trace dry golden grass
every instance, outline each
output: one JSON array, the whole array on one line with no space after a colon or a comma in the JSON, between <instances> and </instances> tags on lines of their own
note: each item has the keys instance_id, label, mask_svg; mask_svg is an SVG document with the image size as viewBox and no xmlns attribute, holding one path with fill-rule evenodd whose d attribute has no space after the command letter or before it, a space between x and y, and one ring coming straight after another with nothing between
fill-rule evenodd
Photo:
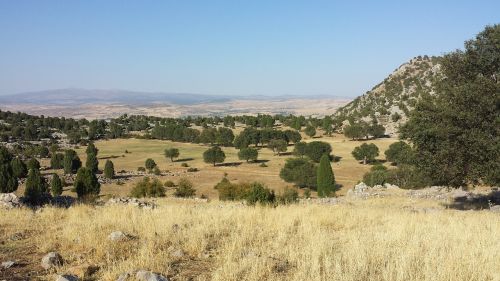
<instances>
[{"instance_id":1,"label":"dry golden grass","mask_svg":"<svg viewBox=\"0 0 500 281\"><path fill-rule=\"evenodd\" d=\"M468 212L444 209L429 201L417 201L418 205L439 207L437 211L430 213L415 213L404 207L417 205L412 200L400 197L387 199L373 199L330 206L308 204L276 207L249 207L238 204L214 202L204 203L166 199L161 200L159 209L141 210L133 207L113 206L100 207L78 206L67 209L45 208L39 214L29 210L0 210L1 240L7 242L0 244L0 259L12 259L12 254L30 248L34 249L32 255L25 257L27 263L38 265L40 257L48 251L59 251L67 262L57 273L65 273L71 267L83 264L99 265L96 280L114 280L123 272L140 269L152 270L168 276L173 280L440 280L500 280L500 215L486 211ZM111 242L106 237L117 229L135 235L137 239L125 242ZM10 241L6 238L19 232L27 234L23 243ZM178 248L186 253L182 258L173 257L170 253ZM42 271L38 278L52 280L49 274Z\"/></svg>"}]
</instances>

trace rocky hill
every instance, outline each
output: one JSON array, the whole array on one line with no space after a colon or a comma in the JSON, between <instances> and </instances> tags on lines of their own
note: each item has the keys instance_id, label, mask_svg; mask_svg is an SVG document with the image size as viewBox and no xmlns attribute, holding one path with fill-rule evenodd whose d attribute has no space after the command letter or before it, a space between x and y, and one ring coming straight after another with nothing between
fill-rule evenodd
<instances>
[{"instance_id":1,"label":"rocky hill","mask_svg":"<svg viewBox=\"0 0 500 281\"><path fill-rule=\"evenodd\" d=\"M377 85L363 95L358 97L337 111L334 116L343 120L345 125L349 121L350 123L362 120L370 123L374 118L386 128L386 133L392 135L397 133L397 129L400 124L406 122L408 114L415 106L419 100L434 94L436 81L442 78L440 61L440 57L418 56L403 64L392 73L382 82Z\"/></svg>"}]
</instances>

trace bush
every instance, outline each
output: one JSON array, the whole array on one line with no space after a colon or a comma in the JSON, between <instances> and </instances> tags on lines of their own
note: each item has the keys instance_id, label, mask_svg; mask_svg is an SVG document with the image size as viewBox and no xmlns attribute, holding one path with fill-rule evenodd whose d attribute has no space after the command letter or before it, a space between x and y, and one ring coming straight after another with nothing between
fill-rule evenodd
<instances>
[{"instance_id":1,"label":"bush","mask_svg":"<svg viewBox=\"0 0 500 281\"><path fill-rule=\"evenodd\" d=\"M304 198L308 199L311 198L311 193L310 189L306 188L308 189L305 189L303 196L304 194Z\"/></svg>"},{"instance_id":2,"label":"bush","mask_svg":"<svg viewBox=\"0 0 500 281\"><path fill-rule=\"evenodd\" d=\"M164 197L165 195L165 189L161 183L158 179L154 179L152 180L148 177L144 177L142 180L135 185L131 192L131 196L139 198L144 197Z\"/></svg>"},{"instance_id":3,"label":"bush","mask_svg":"<svg viewBox=\"0 0 500 281\"><path fill-rule=\"evenodd\" d=\"M141 172L145 172L147 170L143 167L138 167L137 171Z\"/></svg>"},{"instance_id":4,"label":"bush","mask_svg":"<svg viewBox=\"0 0 500 281\"><path fill-rule=\"evenodd\" d=\"M180 154L178 149L176 148L167 148L169 149L165 149L164 153L165 157L170 158L171 162L174 162L174 158L180 157L179 156Z\"/></svg>"},{"instance_id":5,"label":"bush","mask_svg":"<svg viewBox=\"0 0 500 281\"><path fill-rule=\"evenodd\" d=\"M286 160L284 167L280 170L280 177L287 182L293 183L300 187L307 187L311 188L316 189L317 180L317 168L315 164L303 158L291 158Z\"/></svg>"},{"instance_id":6,"label":"bush","mask_svg":"<svg viewBox=\"0 0 500 281\"><path fill-rule=\"evenodd\" d=\"M62 169L64 166L64 155L61 153L53 153L51 157L50 164L52 169Z\"/></svg>"},{"instance_id":7,"label":"bush","mask_svg":"<svg viewBox=\"0 0 500 281\"><path fill-rule=\"evenodd\" d=\"M392 162L397 165L398 164L410 164L413 162L414 154L413 150L410 145L402 141L397 141L399 142L392 143L389 147L385 152L386 160Z\"/></svg>"},{"instance_id":8,"label":"bush","mask_svg":"<svg viewBox=\"0 0 500 281\"><path fill-rule=\"evenodd\" d=\"M104 172L104 176L109 179L112 179L115 175L114 165L112 161L111 160L107 160L105 163Z\"/></svg>"},{"instance_id":9,"label":"bush","mask_svg":"<svg viewBox=\"0 0 500 281\"><path fill-rule=\"evenodd\" d=\"M145 161L145 168L151 172L157 165L153 159L149 158Z\"/></svg>"},{"instance_id":10,"label":"bush","mask_svg":"<svg viewBox=\"0 0 500 281\"><path fill-rule=\"evenodd\" d=\"M198 172L199 171L198 168L192 167L190 168L189 169L188 167L187 172Z\"/></svg>"},{"instance_id":11,"label":"bush","mask_svg":"<svg viewBox=\"0 0 500 281\"><path fill-rule=\"evenodd\" d=\"M78 171L74 184L74 188L77 194L79 199L91 199L100 194L100 184L97 179L94 173L89 169L85 167L81 167Z\"/></svg>"},{"instance_id":12,"label":"bush","mask_svg":"<svg viewBox=\"0 0 500 281\"><path fill-rule=\"evenodd\" d=\"M157 167L159 166L155 166L153 170L153 174L159 176L161 175L161 172L159 168Z\"/></svg>"},{"instance_id":13,"label":"bush","mask_svg":"<svg viewBox=\"0 0 500 281\"><path fill-rule=\"evenodd\" d=\"M37 205L42 203L44 193L48 192L45 180L37 169L30 169L28 175L26 182L26 186L24 194L24 197L26 201L33 205Z\"/></svg>"},{"instance_id":14,"label":"bush","mask_svg":"<svg viewBox=\"0 0 500 281\"><path fill-rule=\"evenodd\" d=\"M265 204L271 204L275 202L276 197L274 191L271 190L260 183L255 182L251 184L250 189L247 196L246 197L247 204L251 205L255 205L256 203Z\"/></svg>"},{"instance_id":15,"label":"bush","mask_svg":"<svg viewBox=\"0 0 500 281\"><path fill-rule=\"evenodd\" d=\"M181 166L182 167L188 167L190 166L186 163L182 163Z\"/></svg>"},{"instance_id":16,"label":"bush","mask_svg":"<svg viewBox=\"0 0 500 281\"><path fill-rule=\"evenodd\" d=\"M258 166L263 167L267 167L269 166L265 163L263 162Z\"/></svg>"},{"instance_id":17,"label":"bush","mask_svg":"<svg viewBox=\"0 0 500 281\"><path fill-rule=\"evenodd\" d=\"M196 189L194 189L193 185L188 179L184 178L181 178L179 182L174 194L177 197L192 197L195 195L196 191Z\"/></svg>"},{"instance_id":18,"label":"bush","mask_svg":"<svg viewBox=\"0 0 500 281\"><path fill-rule=\"evenodd\" d=\"M217 189L219 193L219 199L222 200L241 200L246 198L249 192L250 188L250 184L244 183L239 184L231 183L225 176L221 181L214 186L214 189Z\"/></svg>"},{"instance_id":19,"label":"bush","mask_svg":"<svg viewBox=\"0 0 500 281\"><path fill-rule=\"evenodd\" d=\"M53 196L57 196L61 195L63 191L63 187L62 182L60 178L57 174L54 174L52 178L51 185L51 192Z\"/></svg>"},{"instance_id":20,"label":"bush","mask_svg":"<svg viewBox=\"0 0 500 281\"><path fill-rule=\"evenodd\" d=\"M175 183L173 181L169 180L167 180L164 184L165 187L174 187L175 185Z\"/></svg>"},{"instance_id":21,"label":"bush","mask_svg":"<svg viewBox=\"0 0 500 281\"><path fill-rule=\"evenodd\" d=\"M298 191L295 189L289 188L285 188L285 189L282 194L280 194L277 198L277 203L282 204L288 204L297 203L299 199Z\"/></svg>"}]
</instances>

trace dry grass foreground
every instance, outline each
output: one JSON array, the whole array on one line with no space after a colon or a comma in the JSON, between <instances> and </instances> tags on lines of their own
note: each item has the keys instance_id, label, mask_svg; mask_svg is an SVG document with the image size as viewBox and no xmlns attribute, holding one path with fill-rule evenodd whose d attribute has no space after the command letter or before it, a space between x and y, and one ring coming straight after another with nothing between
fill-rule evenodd
<instances>
[{"instance_id":1,"label":"dry grass foreground","mask_svg":"<svg viewBox=\"0 0 500 281\"><path fill-rule=\"evenodd\" d=\"M0 210L1 260L16 258L38 270L40 275L32 279L53 280L53 273L42 271L39 264L41 256L50 251L59 251L67 263L56 273L65 273L72 267L84 264L98 265L100 269L93 280L116 280L120 274L131 270L146 269L161 273L174 280L403 280L500 280L500 215L486 211L461 211L440 209L429 213L413 212L406 207L437 205L438 203L400 198L388 198L348 202L338 205L301 204L274 208L264 207L248 207L240 204L215 202L205 203L167 199L161 199L159 208L152 210L142 210L134 207L116 206L94 207L82 205L67 209L45 208L39 213L26 209ZM129 241L113 242L107 239L108 235L118 229L137 237ZM7 238L16 233L22 233L23 239L13 242ZM183 256L172 256L172 251L184 251Z\"/></svg>"}]
</instances>

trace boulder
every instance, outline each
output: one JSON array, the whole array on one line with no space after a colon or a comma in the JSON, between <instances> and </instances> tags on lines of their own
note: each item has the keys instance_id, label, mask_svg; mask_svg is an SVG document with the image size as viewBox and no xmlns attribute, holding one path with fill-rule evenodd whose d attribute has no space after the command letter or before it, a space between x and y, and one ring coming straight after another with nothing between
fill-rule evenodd
<instances>
[{"instance_id":1,"label":"boulder","mask_svg":"<svg viewBox=\"0 0 500 281\"><path fill-rule=\"evenodd\" d=\"M13 193L0 193L0 208L12 209L13 208L20 207L21 205L21 203L18 197Z\"/></svg>"},{"instance_id":2,"label":"boulder","mask_svg":"<svg viewBox=\"0 0 500 281\"><path fill-rule=\"evenodd\" d=\"M134 237L121 231L113 231L108 237L109 240L114 241L124 241L129 240L133 238Z\"/></svg>"},{"instance_id":3,"label":"boulder","mask_svg":"<svg viewBox=\"0 0 500 281\"><path fill-rule=\"evenodd\" d=\"M500 213L500 205L495 205L490 207L490 211L498 213Z\"/></svg>"},{"instance_id":4,"label":"boulder","mask_svg":"<svg viewBox=\"0 0 500 281\"><path fill-rule=\"evenodd\" d=\"M169 279L165 277L158 274L154 273L150 271L143 270L139 270L136 274L136 279L140 281L168 281Z\"/></svg>"},{"instance_id":5,"label":"boulder","mask_svg":"<svg viewBox=\"0 0 500 281\"><path fill-rule=\"evenodd\" d=\"M2 262L1 264L2 268L6 269L10 268L15 265L15 262L13 261L5 261L7 262Z\"/></svg>"},{"instance_id":6,"label":"boulder","mask_svg":"<svg viewBox=\"0 0 500 281\"><path fill-rule=\"evenodd\" d=\"M126 281L130 276L131 278L132 274L128 272L124 273L123 273L120 275L119 276L116 281Z\"/></svg>"},{"instance_id":7,"label":"boulder","mask_svg":"<svg viewBox=\"0 0 500 281\"><path fill-rule=\"evenodd\" d=\"M51 252L47 254L42 258L41 265L42 267L47 270L55 267L59 267L63 265L63 259L61 255L59 253L55 252Z\"/></svg>"},{"instance_id":8,"label":"boulder","mask_svg":"<svg viewBox=\"0 0 500 281\"><path fill-rule=\"evenodd\" d=\"M56 279L56 281L79 281L80 279L76 276L68 274L63 274L65 275L59 275Z\"/></svg>"}]
</instances>

